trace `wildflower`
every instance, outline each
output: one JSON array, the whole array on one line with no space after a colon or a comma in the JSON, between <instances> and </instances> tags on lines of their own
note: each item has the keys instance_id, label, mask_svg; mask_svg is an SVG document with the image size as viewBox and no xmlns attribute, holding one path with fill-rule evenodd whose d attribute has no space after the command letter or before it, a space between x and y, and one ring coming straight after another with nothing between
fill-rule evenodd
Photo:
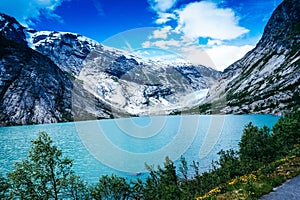
<instances>
[{"instance_id":1,"label":"wildflower","mask_svg":"<svg viewBox=\"0 0 300 200\"><path fill-rule=\"evenodd\" d=\"M207 193L204 195L200 197L197 197L196 200L202 200L206 198L210 197L217 194L221 192L221 190L217 187L211 190Z\"/></svg>"},{"instance_id":2,"label":"wildflower","mask_svg":"<svg viewBox=\"0 0 300 200\"><path fill-rule=\"evenodd\" d=\"M239 178L243 181L241 182L245 182L245 183L249 181L249 180L256 181L257 179L256 175L252 174L248 174L250 175L244 175Z\"/></svg>"},{"instance_id":3,"label":"wildflower","mask_svg":"<svg viewBox=\"0 0 300 200\"><path fill-rule=\"evenodd\" d=\"M231 181L227 183L230 185L233 185L237 183L238 181L236 178Z\"/></svg>"}]
</instances>

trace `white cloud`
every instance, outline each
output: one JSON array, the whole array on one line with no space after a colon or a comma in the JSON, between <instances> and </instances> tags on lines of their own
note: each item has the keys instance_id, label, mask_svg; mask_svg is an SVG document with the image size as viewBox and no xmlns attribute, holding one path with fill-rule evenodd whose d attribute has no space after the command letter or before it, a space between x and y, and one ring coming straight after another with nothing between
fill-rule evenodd
<instances>
[{"instance_id":1,"label":"white cloud","mask_svg":"<svg viewBox=\"0 0 300 200\"><path fill-rule=\"evenodd\" d=\"M208 55L213 61L215 65L218 70L222 71L227 67L232 64L236 61L240 59L248 52L254 48L255 47L250 45L238 46L223 45L219 46L215 46L206 50L206 51Z\"/></svg>"},{"instance_id":2,"label":"white cloud","mask_svg":"<svg viewBox=\"0 0 300 200\"><path fill-rule=\"evenodd\" d=\"M178 0L148 0L149 4L150 4L152 9L157 12L164 12L170 9L174 6L177 1Z\"/></svg>"},{"instance_id":3,"label":"white cloud","mask_svg":"<svg viewBox=\"0 0 300 200\"><path fill-rule=\"evenodd\" d=\"M149 38L150 39L167 39L168 35L169 35L172 28L171 26L165 26L165 27L155 30Z\"/></svg>"},{"instance_id":4,"label":"white cloud","mask_svg":"<svg viewBox=\"0 0 300 200\"><path fill-rule=\"evenodd\" d=\"M205 66L213 68L217 70L220 70L216 68L214 63L212 59L210 58L205 50L198 45L190 45L192 46L188 46L184 47L181 49L182 53L179 53L184 57L190 62L194 64L204 65Z\"/></svg>"},{"instance_id":5,"label":"white cloud","mask_svg":"<svg viewBox=\"0 0 300 200\"><path fill-rule=\"evenodd\" d=\"M150 41L146 41L142 43L142 47L145 48L147 48L151 47L151 42Z\"/></svg>"},{"instance_id":6,"label":"white cloud","mask_svg":"<svg viewBox=\"0 0 300 200\"><path fill-rule=\"evenodd\" d=\"M181 46L181 42L173 39L169 39L171 40L158 40L153 42L147 41L142 44L142 47L145 48L153 47L157 47L161 49L170 49L172 47L179 47Z\"/></svg>"},{"instance_id":7,"label":"white cloud","mask_svg":"<svg viewBox=\"0 0 300 200\"><path fill-rule=\"evenodd\" d=\"M220 40L214 40L208 39L207 45L209 46L220 45L222 44L222 41Z\"/></svg>"},{"instance_id":8,"label":"white cloud","mask_svg":"<svg viewBox=\"0 0 300 200\"><path fill-rule=\"evenodd\" d=\"M158 17L155 21L156 24L164 24L171 20L176 18L175 14L171 13L167 13L159 12L157 13L158 15Z\"/></svg>"},{"instance_id":9,"label":"white cloud","mask_svg":"<svg viewBox=\"0 0 300 200\"><path fill-rule=\"evenodd\" d=\"M0 8L1 12L5 13L14 17L21 23L25 25L31 24L32 23L31 19L34 18L38 18L41 14L41 13L47 17L56 18L57 20L61 20L61 18L57 15L54 12L57 7L61 5L62 2L67 0L18 0L17 2L12 0L0 0Z\"/></svg>"},{"instance_id":10,"label":"white cloud","mask_svg":"<svg viewBox=\"0 0 300 200\"><path fill-rule=\"evenodd\" d=\"M227 67L243 57L249 51L255 47L250 45L238 46L225 45L221 45L219 46L215 46L208 48L201 48L198 46L191 46L183 48L183 53L187 59L191 62L195 64L200 64L213 68L217 70L222 71Z\"/></svg>"},{"instance_id":11,"label":"white cloud","mask_svg":"<svg viewBox=\"0 0 300 200\"><path fill-rule=\"evenodd\" d=\"M148 0L152 8L156 12L158 16L155 22L156 24L163 25L171 20L177 21L178 26L174 29L170 26L166 26L154 31L148 39L150 39L142 44L142 48L158 48L169 51L181 56L188 61L195 64L199 64L213 68L222 72L227 67L242 57L255 46L250 45L238 46L230 45L230 40L238 39L241 36L249 31L249 30L238 25L239 19L231 8L218 8L216 3L204 1L190 3L179 9L175 10L174 9L175 0ZM208 38L207 44L203 45L199 45L199 38Z\"/></svg>"},{"instance_id":12,"label":"white cloud","mask_svg":"<svg viewBox=\"0 0 300 200\"><path fill-rule=\"evenodd\" d=\"M238 18L235 14L233 10L230 9L218 8L215 3L202 1L198 2L191 3L187 5L183 8L174 12L178 14L178 25L176 30L182 32L187 36L193 39L201 37L210 38L220 40L229 40L234 39L250 31L246 28L238 26Z\"/></svg>"},{"instance_id":13,"label":"white cloud","mask_svg":"<svg viewBox=\"0 0 300 200\"><path fill-rule=\"evenodd\" d=\"M222 71L227 67L232 64L236 61L240 59L248 52L255 47L250 45L239 46L225 45L222 45L218 46L214 46L210 48L204 50L213 63L213 65L206 65L208 66L216 69L220 71ZM195 61L197 60L196 58Z\"/></svg>"},{"instance_id":14,"label":"white cloud","mask_svg":"<svg viewBox=\"0 0 300 200\"><path fill-rule=\"evenodd\" d=\"M239 46L229 45L222 44L222 41L218 40L209 40L207 45L200 45L195 41L188 40L186 37L183 36L178 40L167 38L167 40L152 40L144 42L142 45L143 48L158 48L163 50L167 50L176 54L180 55L188 61L194 64L199 64L213 68L217 70L222 71L227 67L243 57L247 52L254 48L254 46L250 45Z\"/></svg>"}]
</instances>

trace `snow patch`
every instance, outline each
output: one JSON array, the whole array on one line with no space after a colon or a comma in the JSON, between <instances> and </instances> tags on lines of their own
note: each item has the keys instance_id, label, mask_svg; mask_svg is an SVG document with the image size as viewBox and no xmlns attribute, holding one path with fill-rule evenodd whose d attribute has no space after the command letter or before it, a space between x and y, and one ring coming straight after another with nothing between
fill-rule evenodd
<instances>
[{"instance_id":1,"label":"snow patch","mask_svg":"<svg viewBox=\"0 0 300 200\"><path fill-rule=\"evenodd\" d=\"M282 64L285 60L285 55L282 55L278 56L276 55L274 56L270 59L269 60L264 66L264 68L260 71L259 76L261 76L265 74L265 73L269 73L275 70L282 65Z\"/></svg>"}]
</instances>

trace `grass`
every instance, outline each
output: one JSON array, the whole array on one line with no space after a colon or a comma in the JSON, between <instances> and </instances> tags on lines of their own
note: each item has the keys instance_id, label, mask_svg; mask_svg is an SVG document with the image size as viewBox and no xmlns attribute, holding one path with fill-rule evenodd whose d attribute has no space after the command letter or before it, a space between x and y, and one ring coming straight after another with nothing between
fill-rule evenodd
<instances>
[{"instance_id":1,"label":"grass","mask_svg":"<svg viewBox=\"0 0 300 200\"><path fill-rule=\"evenodd\" d=\"M300 157L296 156L288 156L290 157L283 158L262 167L255 171L250 174L242 175L244 176L237 177L229 181L225 184L220 185L220 186L213 189L207 193L202 196L196 198L196 200L200 200L209 199L218 200L229 199L234 200L243 199L248 200L253 199L257 199L266 194L272 191L274 187L276 187L280 185L289 179L293 178L300 174Z\"/></svg>"}]
</instances>

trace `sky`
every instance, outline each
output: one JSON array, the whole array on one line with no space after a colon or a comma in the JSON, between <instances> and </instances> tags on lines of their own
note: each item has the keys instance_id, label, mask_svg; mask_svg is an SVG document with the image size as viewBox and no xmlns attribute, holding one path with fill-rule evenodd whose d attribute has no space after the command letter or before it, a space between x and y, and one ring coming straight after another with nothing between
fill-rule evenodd
<instances>
[{"instance_id":1,"label":"sky","mask_svg":"<svg viewBox=\"0 0 300 200\"><path fill-rule=\"evenodd\" d=\"M60 31L78 33L93 39L105 45L127 50L137 55L157 59L163 59L177 61L183 60L208 66L221 71L237 60L254 47L262 35L265 26L272 13L283 0L266 0L262 1L254 0L182 0L0 0L0 11L14 17L25 26L38 30Z\"/></svg>"}]
</instances>

